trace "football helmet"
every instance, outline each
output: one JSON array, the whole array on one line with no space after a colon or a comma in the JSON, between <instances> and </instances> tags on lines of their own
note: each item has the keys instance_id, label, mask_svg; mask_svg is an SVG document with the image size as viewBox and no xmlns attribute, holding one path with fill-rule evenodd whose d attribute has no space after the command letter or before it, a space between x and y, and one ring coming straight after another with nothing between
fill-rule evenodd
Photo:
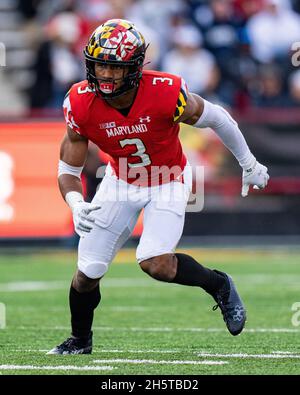
<instances>
[{"instance_id":1,"label":"football helmet","mask_svg":"<svg viewBox=\"0 0 300 395\"><path fill-rule=\"evenodd\" d=\"M84 50L86 65L87 79L90 87L96 95L105 99L117 97L138 86L141 77L147 47L143 36L130 21L119 19L111 19L99 26L92 34L87 45ZM95 72L95 63L99 63L107 65L118 66L124 67L122 83L117 89L116 87L117 80L113 78L97 78ZM125 75L125 68L129 71Z\"/></svg>"}]
</instances>

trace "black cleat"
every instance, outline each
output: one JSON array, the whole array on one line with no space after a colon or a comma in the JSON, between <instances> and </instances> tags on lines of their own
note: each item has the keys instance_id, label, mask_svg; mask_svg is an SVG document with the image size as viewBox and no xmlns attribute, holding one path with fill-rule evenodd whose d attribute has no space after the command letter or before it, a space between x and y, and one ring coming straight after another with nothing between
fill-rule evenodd
<instances>
[{"instance_id":1,"label":"black cleat","mask_svg":"<svg viewBox=\"0 0 300 395\"><path fill-rule=\"evenodd\" d=\"M66 340L62 343L48 352L47 353L46 355L63 355L84 354L91 354L92 352L92 332L91 332L88 338L79 338L71 337Z\"/></svg>"},{"instance_id":2,"label":"black cleat","mask_svg":"<svg viewBox=\"0 0 300 395\"><path fill-rule=\"evenodd\" d=\"M223 315L223 318L230 333L235 336L242 332L245 325L246 319L246 310L240 297L238 293L231 277L225 273L221 272L217 270L213 270L217 273L225 277L226 282L217 293L213 296L217 304L213 308L215 311L219 306Z\"/></svg>"}]
</instances>

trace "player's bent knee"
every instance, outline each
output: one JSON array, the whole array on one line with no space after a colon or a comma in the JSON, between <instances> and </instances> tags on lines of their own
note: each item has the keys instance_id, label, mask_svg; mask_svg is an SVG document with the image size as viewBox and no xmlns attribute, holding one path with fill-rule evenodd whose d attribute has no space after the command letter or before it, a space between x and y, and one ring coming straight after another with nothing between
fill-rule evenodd
<instances>
[{"instance_id":1,"label":"player's bent knee","mask_svg":"<svg viewBox=\"0 0 300 395\"><path fill-rule=\"evenodd\" d=\"M174 254L166 254L164 255L156 256L140 262L141 269L152 277L158 280L163 281L171 281L175 278L177 268L176 261Z\"/></svg>"},{"instance_id":2,"label":"player's bent knee","mask_svg":"<svg viewBox=\"0 0 300 395\"><path fill-rule=\"evenodd\" d=\"M72 283L73 288L74 287L76 291L80 293L84 293L91 292L99 283L100 278L95 279L92 279L88 277L83 273L79 270L75 273Z\"/></svg>"},{"instance_id":3,"label":"player's bent knee","mask_svg":"<svg viewBox=\"0 0 300 395\"><path fill-rule=\"evenodd\" d=\"M98 279L104 276L108 269L109 264L104 262L94 262L78 261L78 270L80 270L86 276L91 279Z\"/></svg>"}]
</instances>

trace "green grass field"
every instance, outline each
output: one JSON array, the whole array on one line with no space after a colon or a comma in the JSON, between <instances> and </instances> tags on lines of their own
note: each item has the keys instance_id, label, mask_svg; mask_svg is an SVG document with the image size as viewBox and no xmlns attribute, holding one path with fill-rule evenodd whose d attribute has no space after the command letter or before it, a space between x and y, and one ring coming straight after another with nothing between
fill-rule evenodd
<instances>
[{"instance_id":1,"label":"green grass field","mask_svg":"<svg viewBox=\"0 0 300 395\"><path fill-rule=\"evenodd\" d=\"M227 332L219 310L212 312L213 300L200 289L158 282L146 276L134 261L134 251L128 250L121 251L102 282L102 301L95 314L94 327L94 347L92 355L74 356L46 356L46 352L69 336L69 320L68 297L69 284L76 265L76 255L72 253L50 253L0 256L0 301L6 306L6 328L0 330L0 374L94 374L98 375L155 374L207 374L211 375L234 374L300 374L300 326L292 325L292 305L300 300L300 252L276 249L272 251L196 249L189 252L206 266L226 271L232 275L247 307L248 317L246 329L240 336L234 337Z\"/></svg>"}]
</instances>

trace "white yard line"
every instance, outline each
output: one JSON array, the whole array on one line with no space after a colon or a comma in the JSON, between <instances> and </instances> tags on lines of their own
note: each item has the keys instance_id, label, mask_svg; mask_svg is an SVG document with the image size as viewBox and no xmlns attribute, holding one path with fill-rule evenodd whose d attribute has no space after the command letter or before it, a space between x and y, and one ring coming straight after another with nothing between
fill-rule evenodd
<instances>
[{"instance_id":1,"label":"white yard line","mask_svg":"<svg viewBox=\"0 0 300 395\"><path fill-rule=\"evenodd\" d=\"M71 279L68 281L24 281L14 282L0 283L0 292L14 292L37 291L55 290L66 289L69 287ZM145 280L129 278L116 278L114 279L108 279L102 282L103 287L130 287L128 288L155 287L165 285L149 280Z\"/></svg>"},{"instance_id":2,"label":"white yard line","mask_svg":"<svg viewBox=\"0 0 300 395\"><path fill-rule=\"evenodd\" d=\"M286 355L298 354L297 352L293 351L272 351L272 354L284 354L282 355L288 354Z\"/></svg>"},{"instance_id":3,"label":"white yard line","mask_svg":"<svg viewBox=\"0 0 300 395\"><path fill-rule=\"evenodd\" d=\"M127 306L119 306L115 305L117 306L107 306L105 307L105 311L121 312L139 312L143 313L147 311L153 311L158 310L154 307L146 306L133 306L135 305ZM29 306L20 307L16 306L10 306L10 311L27 312L32 312L37 311L37 307ZM60 312L68 310L68 306L55 307L51 306L52 307L47 307L47 311L56 312L60 311ZM168 310L167 306L164 310L167 311ZM161 307L160 310L163 310Z\"/></svg>"},{"instance_id":4,"label":"white yard line","mask_svg":"<svg viewBox=\"0 0 300 395\"><path fill-rule=\"evenodd\" d=\"M235 358L244 358L248 357L253 358L255 357L264 358L272 357L277 358L287 358L292 357L299 358L300 354L294 351L273 351L269 354L249 354L245 353L229 354L218 354L208 353L205 351L188 351L184 349L169 349L165 350L153 349L147 349L143 350L137 349L100 349L94 348L92 352L99 353L116 354L123 353L144 354L148 353L153 354L168 354L185 353L196 354L199 356L213 356L211 357L221 356ZM48 349L16 349L10 351L15 352L24 352L28 353L33 352L38 352L45 353L49 351Z\"/></svg>"},{"instance_id":5,"label":"white yard line","mask_svg":"<svg viewBox=\"0 0 300 395\"><path fill-rule=\"evenodd\" d=\"M95 349L94 351L100 353L98 352L105 353L150 353L165 354L186 353L197 354L198 356L203 353L207 352L192 351L188 351L184 349L162 350L149 349L147 350L122 349ZM284 358L288 356L292 356L290 357L296 356L298 359L300 356L300 354L296 352L292 351L272 351L271 354L257 354L260 355L268 355L278 357L283 356ZM246 356L252 354L230 354L228 355L241 355ZM227 356L228 354L222 354L225 356L226 355ZM213 355L209 353L207 353L210 355Z\"/></svg>"},{"instance_id":6,"label":"white yard line","mask_svg":"<svg viewBox=\"0 0 300 395\"><path fill-rule=\"evenodd\" d=\"M299 359L300 355L284 354L274 354L276 353L268 354L249 354L245 353L229 354L213 353L201 352L196 354L200 357L205 357L214 358L212 357L221 358L233 358L244 359L248 358L265 359L288 359L286 358L293 359Z\"/></svg>"},{"instance_id":7,"label":"white yard line","mask_svg":"<svg viewBox=\"0 0 300 395\"><path fill-rule=\"evenodd\" d=\"M0 283L0 292L18 292L31 291L56 290L68 288L71 280L67 281L18 281L14 282ZM121 288L126 287L130 288L176 286L176 284L170 284L155 282L150 279L134 278L128 278L107 278L103 279L102 284L103 287L113 288L116 287ZM238 275L234 278L240 283L246 283L246 285L255 285L267 283L273 283L280 280L280 283L293 284L298 284L297 280L294 275L279 275L267 274L250 274Z\"/></svg>"},{"instance_id":8,"label":"white yard line","mask_svg":"<svg viewBox=\"0 0 300 395\"><path fill-rule=\"evenodd\" d=\"M226 361L204 361L182 360L176 360L172 361L172 360L168 361L164 360L150 360L140 359L142 360L134 359L99 359L92 361L95 363L118 363L139 364L165 364L182 365L186 364L187 365L221 365L229 363Z\"/></svg>"},{"instance_id":9,"label":"white yard line","mask_svg":"<svg viewBox=\"0 0 300 395\"><path fill-rule=\"evenodd\" d=\"M181 349L173 350L136 350L132 349L128 350L122 349L123 350L118 349L114 349L110 350L106 349L101 349L93 348L93 352L98 353L150 353L167 354L182 353L187 351ZM27 353L38 352L45 353L49 351L49 349L15 349L10 351L15 352L22 352Z\"/></svg>"},{"instance_id":10,"label":"white yard line","mask_svg":"<svg viewBox=\"0 0 300 395\"><path fill-rule=\"evenodd\" d=\"M52 290L65 289L68 285L68 283L64 281L27 281L25 282L18 282L0 283L0 292L14 292L35 291Z\"/></svg>"},{"instance_id":11,"label":"white yard line","mask_svg":"<svg viewBox=\"0 0 300 395\"><path fill-rule=\"evenodd\" d=\"M127 350L123 349L122 350L118 349L110 349L112 350L106 349L96 349L93 351L97 352L106 353L150 353L167 354L182 353L187 351L185 350L178 350L180 349L172 350L157 350L153 349L143 350L137 350L131 349Z\"/></svg>"},{"instance_id":12,"label":"white yard line","mask_svg":"<svg viewBox=\"0 0 300 395\"><path fill-rule=\"evenodd\" d=\"M111 366L76 366L72 365L50 366L46 366L26 365L0 365L0 371L3 370L65 370L63 371L71 370L80 371L92 371L111 370L115 369Z\"/></svg>"},{"instance_id":13,"label":"white yard line","mask_svg":"<svg viewBox=\"0 0 300 395\"><path fill-rule=\"evenodd\" d=\"M147 350L122 349L121 349L95 349L94 351L98 353L127 353L140 354L138 353L144 354L148 353L155 354L176 354L181 353L197 354L197 356L218 356L218 355L205 352L206 351L188 351L184 349L162 350L149 349ZM300 358L300 354L296 352L282 351L272 351L271 354L244 354L246 353L238 354L219 354L219 356L223 356L238 357L242 356L243 358L250 357L273 358L271 357L278 358L287 358L291 357Z\"/></svg>"}]
</instances>

